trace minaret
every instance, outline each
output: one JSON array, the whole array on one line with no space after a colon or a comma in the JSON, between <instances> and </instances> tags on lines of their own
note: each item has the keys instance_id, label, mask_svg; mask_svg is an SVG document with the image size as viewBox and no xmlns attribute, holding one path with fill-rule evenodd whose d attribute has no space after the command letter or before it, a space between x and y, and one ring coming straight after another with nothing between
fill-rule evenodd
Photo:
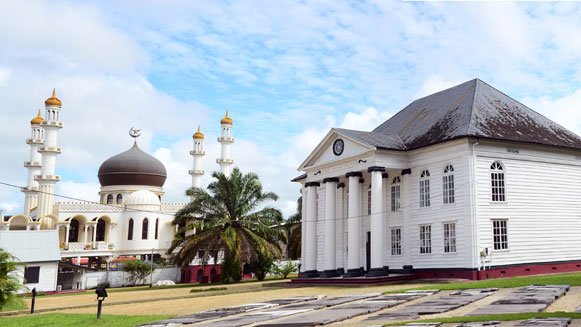
<instances>
[{"instance_id":1,"label":"minaret","mask_svg":"<svg viewBox=\"0 0 581 327\"><path fill-rule=\"evenodd\" d=\"M55 175L56 165L56 158L61 152L61 148L57 146L57 138L58 130L62 128L63 124L59 120L60 113L62 102L56 96L54 88L52 96L45 101L45 119L41 125L44 129L44 145L38 150L42 155L42 165L40 175L36 177L39 187L39 191L37 217L40 219L45 216L52 213L53 199L53 193L55 184L60 180L60 176Z\"/></svg>"},{"instance_id":2,"label":"minaret","mask_svg":"<svg viewBox=\"0 0 581 327\"><path fill-rule=\"evenodd\" d=\"M205 154L204 147L204 134L200 131L200 127L198 125L198 130L193 135L193 150L191 150L189 154L193 156L193 169L189 171L189 174L192 175L192 187L201 188L201 180L204 173L202 162L202 159Z\"/></svg>"},{"instance_id":3,"label":"minaret","mask_svg":"<svg viewBox=\"0 0 581 327\"><path fill-rule=\"evenodd\" d=\"M231 172L231 167L234 162L230 157L230 145L234 142L234 138L232 136L232 127L233 121L228 115L228 111L226 111L226 115L221 121L221 135L218 139L218 141L221 145L221 157L215 161L220 165L220 170L224 175L229 176Z\"/></svg>"},{"instance_id":4,"label":"minaret","mask_svg":"<svg viewBox=\"0 0 581 327\"><path fill-rule=\"evenodd\" d=\"M31 137L25 141L30 147L30 154L29 161L23 163L28 170L27 186L21 189L25 195L24 210L24 215L29 215L32 208L36 207L38 203L38 183L35 179L35 176L41 174L41 168L42 156L38 151L43 144L44 140L44 131L41 125L43 120L39 109L37 116L32 119L30 123L31 125Z\"/></svg>"}]
</instances>

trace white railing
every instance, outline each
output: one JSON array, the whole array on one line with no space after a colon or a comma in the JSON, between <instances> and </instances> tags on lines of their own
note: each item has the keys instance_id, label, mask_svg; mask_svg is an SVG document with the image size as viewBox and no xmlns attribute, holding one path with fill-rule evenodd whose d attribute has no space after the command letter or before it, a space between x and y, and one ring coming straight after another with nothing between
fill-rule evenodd
<instances>
[{"instance_id":1,"label":"white railing","mask_svg":"<svg viewBox=\"0 0 581 327\"><path fill-rule=\"evenodd\" d=\"M187 203L162 203L161 206L161 211L164 212L170 213L174 213L178 211L184 207Z\"/></svg>"},{"instance_id":2,"label":"white railing","mask_svg":"<svg viewBox=\"0 0 581 327\"><path fill-rule=\"evenodd\" d=\"M101 251L108 250L108 244L105 242L97 242L96 247L97 250Z\"/></svg>"},{"instance_id":3,"label":"white railing","mask_svg":"<svg viewBox=\"0 0 581 327\"><path fill-rule=\"evenodd\" d=\"M68 247L68 251L83 251L85 246L85 244L83 243L69 243Z\"/></svg>"},{"instance_id":4,"label":"white railing","mask_svg":"<svg viewBox=\"0 0 581 327\"><path fill-rule=\"evenodd\" d=\"M65 212L69 211L76 212L92 212L96 211L115 212L119 212L123 211L123 207L120 205L106 205L97 203L83 202L59 202L54 204L54 210L58 212Z\"/></svg>"},{"instance_id":5,"label":"white railing","mask_svg":"<svg viewBox=\"0 0 581 327\"><path fill-rule=\"evenodd\" d=\"M68 244L68 248L65 248L62 250L67 251L75 252L88 251L107 251L112 250L116 247L114 243L100 242L96 242L95 246L94 247L92 242L82 243L74 242L72 242Z\"/></svg>"}]
</instances>

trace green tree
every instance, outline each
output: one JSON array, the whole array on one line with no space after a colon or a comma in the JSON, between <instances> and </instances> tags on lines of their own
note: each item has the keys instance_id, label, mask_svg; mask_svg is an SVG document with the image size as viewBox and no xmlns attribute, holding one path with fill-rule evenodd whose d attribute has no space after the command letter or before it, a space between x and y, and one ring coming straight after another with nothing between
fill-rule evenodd
<instances>
[{"instance_id":1,"label":"green tree","mask_svg":"<svg viewBox=\"0 0 581 327\"><path fill-rule=\"evenodd\" d=\"M299 197L297 201L297 209L296 213L290 216L287 220L285 226L285 230L287 234L287 258L294 260L301 258L301 232L302 210L302 197Z\"/></svg>"},{"instance_id":2,"label":"green tree","mask_svg":"<svg viewBox=\"0 0 581 327\"><path fill-rule=\"evenodd\" d=\"M281 243L285 241L284 231L272 227L282 223L282 215L280 210L263 205L268 201L276 201L279 197L271 192L263 192L262 186L257 175L253 173L243 174L238 168L234 168L229 177L216 171L211 175L215 180L209 184L207 190L199 188L189 188L185 194L193 199L190 203L176 213L173 223L178 229L168 253L172 253L176 249L175 262L185 267L193 260L200 251L223 251L224 256L222 264L222 282L227 283L241 281L241 264L258 262L259 258L270 257L279 257L281 253Z\"/></svg>"},{"instance_id":3,"label":"green tree","mask_svg":"<svg viewBox=\"0 0 581 327\"><path fill-rule=\"evenodd\" d=\"M135 259L137 260L128 260L123 262L122 270L129 274L128 280L135 286L139 280L143 283L144 279L152 272L152 268L151 263Z\"/></svg>"},{"instance_id":4,"label":"green tree","mask_svg":"<svg viewBox=\"0 0 581 327\"><path fill-rule=\"evenodd\" d=\"M0 310L7 303L15 298L16 292L23 287L21 283L13 273L15 272L19 263L15 260L17 259L7 252L0 248Z\"/></svg>"}]
</instances>

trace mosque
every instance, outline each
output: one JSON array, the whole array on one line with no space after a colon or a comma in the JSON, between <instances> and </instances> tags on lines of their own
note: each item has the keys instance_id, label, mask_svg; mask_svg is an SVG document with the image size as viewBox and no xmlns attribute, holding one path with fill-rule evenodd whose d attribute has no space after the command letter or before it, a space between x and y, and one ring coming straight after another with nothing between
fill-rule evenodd
<instances>
[{"instance_id":1,"label":"mosque","mask_svg":"<svg viewBox=\"0 0 581 327\"><path fill-rule=\"evenodd\" d=\"M173 215L187 203L167 203L163 201L164 189L167 173L165 166L156 158L140 149L137 140L141 131L132 128L129 135L135 140L129 149L104 161L97 172L100 185L99 202L54 202L54 187L62 178L56 174L57 158L62 151L58 143L58 133L64 126L60 119L62 104L54 92L46 101L44 118L40 113L30 121L31 137L25 141L30 147L30 158L24 164L28 172L26 187L21 188L25 196L24 213L3 218L0 222L0 246L3 238L13 240L18 234L24 239L36 240L45 232L56 234L57 244L35 244L42 248L57 247L60 261L43 264L41 259L36 259L34 265L38 265L34 278L42 289L54 290L57 284L64 289L73 287L73 274L59 273L68 269L82 266L94 269L114 269L117 262L125 258L137 258L156 261L163 260L174 236L176 226L172 225ZM233 122L227 113L220 122L221 134L217 141L221 144L221 157L216 160L222 173L229 175L234 163L230 156L230 147L234 141L232 133ZM193 159L193 168L189 171L192 187L200 187L203 175L204 135L199 128L193 135L193 149L189 152ZM219 265L203 265L195 259L186 275L189 280L191 275L199 279L206 275L209 280L217 280L220 272ZM58 281L53 278L58 268ZM36 283L30 283L29 288L36 287Z\"/></svg>"}]
</instances>

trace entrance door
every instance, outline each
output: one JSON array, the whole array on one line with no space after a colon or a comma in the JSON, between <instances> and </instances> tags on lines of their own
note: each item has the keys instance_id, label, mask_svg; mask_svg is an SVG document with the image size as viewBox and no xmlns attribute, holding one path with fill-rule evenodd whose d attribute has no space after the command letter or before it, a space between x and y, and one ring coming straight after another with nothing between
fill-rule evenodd
<instances>
[{"instance_id":1,"label":"entrance door","mask_svg":"<svg viewBox=\"0 0 581 327\"><path fill-rule=\"evenodd\" d=\"M365 234L367 234L366 251L366 271L369 272L371 268L371 232L369 231Z\"/></svg>"}]
</instances>

